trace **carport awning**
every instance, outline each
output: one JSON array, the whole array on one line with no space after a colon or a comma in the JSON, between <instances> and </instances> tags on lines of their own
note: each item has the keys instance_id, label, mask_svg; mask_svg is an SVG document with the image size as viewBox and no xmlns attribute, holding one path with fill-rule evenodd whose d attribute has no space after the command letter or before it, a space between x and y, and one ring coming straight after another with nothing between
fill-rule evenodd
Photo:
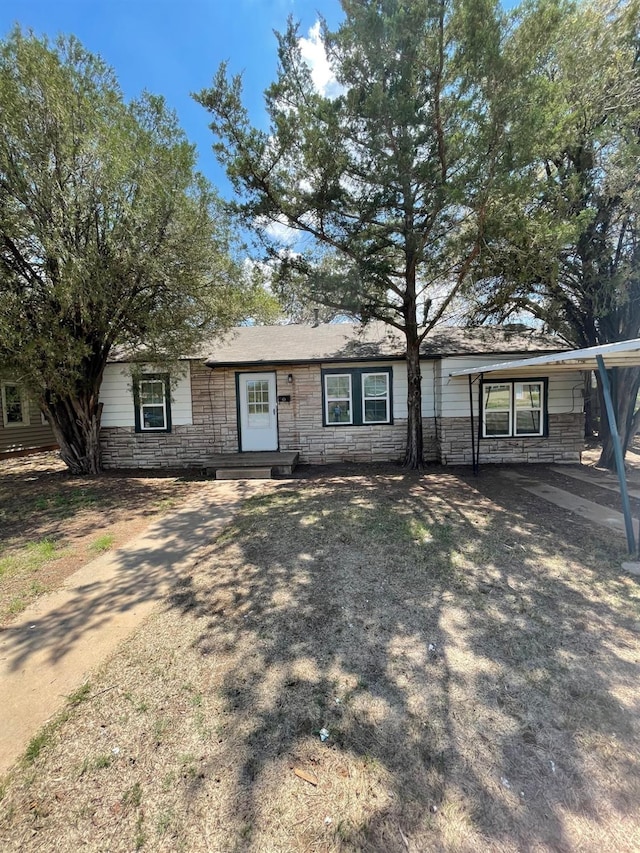
<instances>
[{"instance_id":1,"label":"carport awning","mask_svg":"<svg viewBox=\"0 0 640 853\"><path fill-rule=\"evenodd\" d=\"M640 338L616 343L602 345L585 349L573 350L541 356L504 362L494 362L484 365L451 371L450 376L459 376L502 371L525 373L537 368L544 368L544 373L555 373L569 370L598 371L598 355L604 360L607 368L620 367L640 367Z\"/></svg>"},{"instance_id":2,"label":"carport awning","mask_svg":"<svg viewBox=\"0 0 640 853\"><path fill-rule=\"evenodd\" d=\"M567 370L597 371L600 377L607 416L611 432L619 481L629 549L630 553L635 553L635 537L630 507L624 462L611 394L608 370L615 367L640 367L640 338L583 349L568 351L526 359L494 363L453 371L448 375L452 377L465 375L469 377L472 435L473 433L473 411L471 391L472 377L508 370L509 375L530 375L534 371L545 374L559 373ZM474 470L477 470L477 458L475 445L473 449L474 463Z\"/></svg>"}]
</instances>

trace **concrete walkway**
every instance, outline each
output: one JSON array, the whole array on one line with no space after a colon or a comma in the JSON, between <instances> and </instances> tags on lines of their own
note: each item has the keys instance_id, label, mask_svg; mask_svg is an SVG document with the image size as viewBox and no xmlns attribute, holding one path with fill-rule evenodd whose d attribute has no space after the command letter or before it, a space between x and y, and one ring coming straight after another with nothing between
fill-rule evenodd
<instances>
[{"instance_id":1,"label":"concrete walkway","mask_svg":"<svg viewBox=\"0 0 640 853\"><path fill-rule=\"evenodd\" d=\"M118 644L134 630L166 594L171 584L195 562L199 550L205 546L228 524L245 497L270 488L269 482L241 481L235 483L203 483L201 491L180 509L157 520L139 537L113 553L107 553L88 563L68 579L60 589L40 599L22 613L20 619L0 632L0 774L6 772L23 753L29 742L43 724L63 706L68 695L79 688L92 670L110 656Z\"/></svg>"},{"instance_id":2,"label":"concrete walkway","mask_svg":"<svg viewBox=\"0 0 640 853\"><path fill-rule=\"evenodd\" d=\"M600 470L596 471L592 468L579 469L569 466L551 466L550 470L554 472L600 488L620 494L620 488L618 479L616 475L611 473ZM640 499L640 489L632 488L630 479L628 476L628 493L631 498Z\"/></svg>"},{"instance_id":3,"label":"concrete walkway","mask_svg":"<svg viewBox=\"0 0 640 853\"><path fill-rule=\"evenodd\" d=\"M622 513L559 488L544 483L539 480L535 472L523 474L511 469L505 469L500 472L503 477L515 483L526 491L544 499L557 506L575 513L591 523L601 526L625 536L626 532L624 517ZM581 476L576 478L594 485L599 485L591 478ZM633 520L636 537L638 534L637 521ZM570 474L562 469L559 473Z\"/></svg>"}]
</instances>

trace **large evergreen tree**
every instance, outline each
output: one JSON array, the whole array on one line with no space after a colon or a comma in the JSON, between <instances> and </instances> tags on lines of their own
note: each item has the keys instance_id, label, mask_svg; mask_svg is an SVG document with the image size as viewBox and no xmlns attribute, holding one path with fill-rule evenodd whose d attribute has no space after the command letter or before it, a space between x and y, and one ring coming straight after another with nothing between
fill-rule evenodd
<instances>
[{"instance_id":1,"label":"large evergreen tree","mask_svg":"<svg viewBox=\"0 0 640 853\"><path fill-rule=\"evenodd\" d=\"M99 390L106 362L115 344L136 350L143 346L149 358L171 359L188 351L203 332L231 323L242 310L237 284L238 270L229 255L229 236L214 209L216 201L207 183L194 172L195 153L161 99L147 95L127 105L110 69L72 38L59 40L54 46L16 29L0 46L0 323L0 368L31 391L49 420L64 460L73 472L95 472L100 469L99 440L100 419Z\"/></svg>"},{"instance_id":2,"label":"large evergreen tree","mask_svg":"<svg viewBox=\"0 0 640 853\"><path fill-rule=\"evenodd\" d=\"M293 22L278 39L279 68L277 79L265 93L269 130L253 128L242 102L241 78L228 78L224 64L218 71L212 86L195 97L211 113L216 153L226 168L239 198L233 207L248 225L268 236L270 224L284 224L306 236L290 253L273 244L271 258L279 263L284 280L292 272L299 298L301 275L310 300L366 320L376 318L397 327L405 335L408 378L408 430L405 464L419 468L423 460L419 347L431 328L441 320L466 278L479 249L487 200L501 151L501 138L509 106L501 51L504 34L498 4L486 0L343 0L344 21L334 33L322 24L322 39L337 80L338 96L328 98L314 87L311 73L301 54L299 33Z\"/></svg>"},{"instance_id":3,"label":"large evergreen tree","mask_svg":"<svg viewBox=\"0 0 640 853\"><path fill-rule=\"evenodd\" d=\"M512 158L510 173L487 215L483 252L473 296L477 309L475 319L503 319L515 316L533 316L580 348L640 337L640 3L600 0L574 5L558 1L526 6L516 34L521 67L513 85L520 107L513 114L510 130ZM634 410L640 384L640 369L613 370L612 387L619 429L624 449L640 424L640 412ZM615 466L607 420L602 416L602 465Z\"/></svg>"}]
</instances>

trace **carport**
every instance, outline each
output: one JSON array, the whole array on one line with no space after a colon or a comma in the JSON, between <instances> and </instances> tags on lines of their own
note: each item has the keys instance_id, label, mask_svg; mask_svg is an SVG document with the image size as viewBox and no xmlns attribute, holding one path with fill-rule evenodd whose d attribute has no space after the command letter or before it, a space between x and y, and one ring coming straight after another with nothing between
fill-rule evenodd
<instances>
[{"instance_id":1,"label":"carport","mask_svg":"<svg viewBox=\"0 0 640 853\"><path fill-rule=\"evenodd\" d=\"M453 371L449 375L453 377L468 375L469 386L470 419L473 467L476 474L479 469L479 452L482 435L482 381L485 374L508 371L510 375L525 377L535 371L554 374L566 371L597 371L601 380L606 411L612 437L628 546L630 554L637 552L622 449L612 401L610 380L608 371L615 368L625 368L640 367L640 338L588 348L573 350L525 359L495 363ZM478 405L477 428L474 414L473 385L478 382Z\"/></svg>"}]
</instances>

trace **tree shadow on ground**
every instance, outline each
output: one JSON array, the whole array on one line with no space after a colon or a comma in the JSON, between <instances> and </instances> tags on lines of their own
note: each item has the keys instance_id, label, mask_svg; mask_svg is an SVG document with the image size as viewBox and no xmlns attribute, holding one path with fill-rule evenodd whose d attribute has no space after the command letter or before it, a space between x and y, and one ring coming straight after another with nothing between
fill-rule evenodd
<instances>
[{"instance_id":1,"label":"tree shadow on ground","mask_svg":"<svg viewBox=\"0 0 640 853\"><path fill-rule=\"evenodd\" d=\"M0 546L12 540L15 546L32 537L63 538L69 523L81 535L90 533L96 526L95 513L99 512L104 524L111 524L127 510L140 516L151 514L164 503L178 499L187 493L192 482L203 479L198 471L110 471L98 476L79 476L71 474L66 468L60 469L60 463L52 458L49 465L45 460L33 463L33 471L26 460L10 468L6 462L0 468ZM89 516L85 524L83 514Z\"/></svg>"},{"instance_id":2,"label":"tree shadow on ground","mask_svg":"<svg viewBox=\"0 0 640 853\"><path fill-rule=\"evenodd\" d=\"M634 814L639 793L637 710L628 702L638 678L638 607L628 595L634 581L616 574L623 547L538 500L514 489L484 489L482 481L439 471L423 477L389 468L368 475L318 478L286 484L248 502L239 520L215 542L205 560L175 587L168 603L201 626L196 648L204 661L223 655L227 661L220 697L229 725L218 752L189 793L194 798L221 766L236 767L233 794L238 833L275 833L266 801L278 795L282 769L306 760L343 811L323 828L320 814L303 818L296 844L375 851L418 849L566 849L585 831L609 833L613 824ZM317 737L323 727L331 734L324 746ZM624 849L625 838L611 841L610 849ZM348 764L346 777L340 778L343 758Z\"/></svg>"},{"instance_id":3,"label":"tree shadow on ground","mask_svg":"<svg viewBox=\"0 0 640 853\"><path fill-rule=\"evenodd\" d=\"M88 648L100 631L108 630L110 622L119 614L132 614L141 604L162 600L171 585L192 562L195 552L219 533L230 520L235 510L244 498L255 494L257 488L249 483L239 483L231 490L216 492L215 484L211 483L182 506L150 526L142 537L122 548L94 559L85 570L73 575L64 587L36 605L36 612L29 611L19 621L0 630L0 648L6 672L19 673L34 657L49 665L57 665L81 644Z\"/></svg>"}]
</instances>

